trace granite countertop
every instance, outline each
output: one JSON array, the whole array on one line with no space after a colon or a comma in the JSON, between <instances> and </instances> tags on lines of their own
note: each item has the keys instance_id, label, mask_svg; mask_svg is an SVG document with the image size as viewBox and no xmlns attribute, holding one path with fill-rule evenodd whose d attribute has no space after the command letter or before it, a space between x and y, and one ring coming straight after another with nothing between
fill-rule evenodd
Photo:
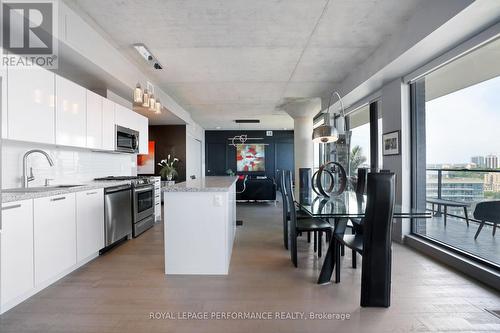
<instances>
[{"instance_id":1,"label":"granite countertop","mask_svg":"<svg viewBox=\"0 0 500 333\"><path fill-rule=\"evenodd\" d=\"M225 192L229 191L231 186L237 181L238 177L234 176L209 176L198 180L192 180L190 179L185 182L177 183L177 184L165 187L162 188L162 192Z\"/></svg>"},{"instance_id":2,"label":"granite countertop","mask_svg":"<svg viewBox=\"0 0 500 333\"><path fill-rule=\"evenodd\" d=\"M91 181L93 182L80 183L76 183L83 186L78 186L66 188L54 188L53 190L49 190L40 192L22 192L8 193L2 192L1 199L1 203L6 203L16 201L26 200L65 194L95 189L106 188L122 185L130 184L130 181ZM59 185L65 185L63 184L56 184Z\"/></svg>"}]
</instances>

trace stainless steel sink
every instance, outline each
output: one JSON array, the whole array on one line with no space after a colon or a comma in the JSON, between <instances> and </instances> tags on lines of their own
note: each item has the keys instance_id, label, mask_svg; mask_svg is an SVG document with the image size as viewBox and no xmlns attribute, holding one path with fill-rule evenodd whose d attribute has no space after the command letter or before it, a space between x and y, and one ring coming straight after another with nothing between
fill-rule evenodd
<instances>
[{"instance_id":1,"label":"stainless steel sink","mask_svg":"<svg viewBox=\"0 0 500 333\"><path fill-rule=\"evenodd\" d=\"M51 191L59 189L65 189L83 186L85 185L76 185L72 184L70 185L62 185L46 186L40 187L20 188L6 189L2 190L2 192L7 193L25 193L38 192L42 192Z\"/></svg>"}]
</instances>

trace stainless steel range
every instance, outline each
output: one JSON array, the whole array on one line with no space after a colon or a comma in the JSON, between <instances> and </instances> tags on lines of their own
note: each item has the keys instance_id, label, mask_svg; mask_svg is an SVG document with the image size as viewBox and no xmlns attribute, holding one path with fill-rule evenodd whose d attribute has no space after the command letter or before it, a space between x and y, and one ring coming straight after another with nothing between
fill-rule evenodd
<instances>
[{"instance_id":1,"label":"stainless steel range","mask_svg":"<svg viewBox=\"0 0 500 333\"><path fill-rule=\"evenodd\" d=\"M110 177L100 178L94 179L98 181L111 181L130 180L132 189L132 233L133 237L136 237L143 233L154 225L154 184L150 177L119 176L119 177L112 176Z\"/></svg>"}]
</instances>

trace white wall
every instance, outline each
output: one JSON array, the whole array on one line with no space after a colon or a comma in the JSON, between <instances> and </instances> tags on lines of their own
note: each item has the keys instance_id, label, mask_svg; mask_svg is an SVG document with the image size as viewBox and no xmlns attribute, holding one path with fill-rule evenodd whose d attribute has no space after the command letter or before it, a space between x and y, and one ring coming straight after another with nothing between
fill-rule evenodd
<instances>
[{"instance_id":1,"label":"white wall","mask_svg":"<svg viewBox=\"0 0 500 333\"><path fill-rule=\"evenodd\" d=\"M2 179L2 188L12 188L21 186L22 170L22 160L24 153L28 150L37 148L45 150L54 160L54 167L50 167L45 157L40 154L34 154L29 158L28 167L33 167L33 174L37 180L30 182L30 186L44 185L44 179L49 178L54 179L53 183L77 184L90 181L97 177L111 176L112 175L118 176L122 175L125 176L136 175L136 155L130 154L121 154L97 152L93 152L89 150L54 146L20 142L6 141L4 140L2 146L2 159L1 163Z\"/></svg>"},{"instance_id":2,"label":"white wall","mask_svg":"<svg viewBox=\"0 0 500 333\"><path fill-rule=\"evenodd\" d=\"M203 178L205 174L205 130L194 122L191 124L186 124L186 180L192 175L201 175ZM198 150L198 145L201 145L201 150ZM197 156L200 154L201 152L201 156Z\"/></svg>"},{"instance_id":3,"label":"white wall","mask_svg":"<svg viewBox=\"0 0 500 333\"><path fill-rule=\"evenodd\" d=\"M401 155L383 156L383 168L390 170L396 174L396 205L400 206L407 212L410 208L411 171L410 158L410 116L409 85L403 83L401 79L396 79L383 86L380 104L382 115L383 133L386 133L399 130L401 139ZM393 226L393 232L392 236L393 240L401 242L405 235L409 234L411 230L410 219L398 219Z\"/></svg>"}]
</instances>

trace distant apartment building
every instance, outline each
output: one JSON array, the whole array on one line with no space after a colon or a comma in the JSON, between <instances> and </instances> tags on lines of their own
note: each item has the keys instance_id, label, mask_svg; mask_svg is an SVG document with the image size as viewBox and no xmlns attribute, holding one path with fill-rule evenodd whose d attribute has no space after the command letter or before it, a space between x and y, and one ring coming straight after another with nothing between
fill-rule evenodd
<instances>
[{"instance_id":1,"label":"distant apartment building","mask_svg":"<svg viewBox=\"0 0 500 333\"><path fill-rule=\"evenodd\" d=\"M484 180L477 178L447 178L443 177L441 189L441 198L455 201L470 202L476 202L484 200ZM433 178L428 177L426 190L427 194L427 197L438 197L438 183L437 178L431 177Z\"/></svg>"},{"instance_id":2,"label":"distant apartment building","mask_svg":"<svg viewBox=\"0 0 500 333\"><path fill-rule=\"evenodd\" d=\"M484 175L484 191L500 192L500 173L488 173Z\"/></svg>"},{"instance_id":3,"label":"distant apartment building","mask_svg":"<svg viewBox=\"0 0 500 333\"><path fill-rule=\"evenodd\" d=\"M486 168L495 169L499 168L498 167L498 157L495 155L487 155L485 158L485 164Z\"/></svg>"},{"instance_id":4,"label":"distant apartment building","mask_svg":"<svg viewBox=\"0 0 500 333\"><path fill-rule=\"evenodd\" d=\"M482 168L486 167L485 162L485 157L483 156L475 156L471 157L471 163L474 163L478 168Z\"/></svg>"}]
</instances>

